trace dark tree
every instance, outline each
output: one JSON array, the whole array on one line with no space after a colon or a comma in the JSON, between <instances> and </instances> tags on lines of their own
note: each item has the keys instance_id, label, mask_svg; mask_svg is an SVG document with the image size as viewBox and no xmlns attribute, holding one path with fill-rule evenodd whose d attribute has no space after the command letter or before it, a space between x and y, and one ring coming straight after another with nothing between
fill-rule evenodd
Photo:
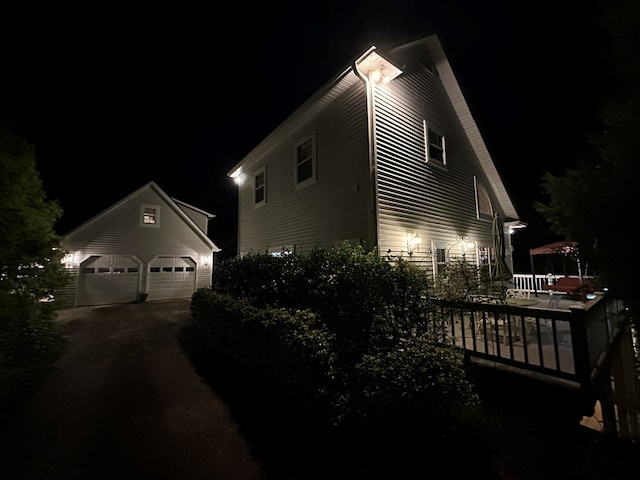
<instances>
[{"instance_id":1,"label":"dark tree","mask_svg":"<svg viewBox=\"0 0 640 480\"><path fill-rule=\"evenodd\" d=\"M590 262L617 298L623 299L631 310L636 329L640 319L640 303L638 296L640 285L636 259L637 236L637 216L640 211L640 196L637 191L640 177L640 65L640 4L631 0L601 1L602 27L606 41L601 55L594 54L594 68L606 68L611 72L610 81L604 92L594 92L594 100L601 99L600 118L601 128L591 136L592 153L559 176L546 173L543 179L543 188L550 200L547 204L538 202L535 207L549 222L553 231L579 243L582 257Z\"/></svg>"},{"instance_id":2,"label":"dark tree","mask_svg":"<svg viewBox=\"0 0 640 480\"><path fill-rule=\"evenodd\" d=\"M36 165L35 147L0 124L0 237L2 244L0 251L0 419L14 403L22 398L57 354L60 340L54 324L55 302L50 301L65 284L68 277L61 262L64 253L60 246L60 241L53 228L62 211L57 202L47 200Z\"/></svg>"}]
</instances>

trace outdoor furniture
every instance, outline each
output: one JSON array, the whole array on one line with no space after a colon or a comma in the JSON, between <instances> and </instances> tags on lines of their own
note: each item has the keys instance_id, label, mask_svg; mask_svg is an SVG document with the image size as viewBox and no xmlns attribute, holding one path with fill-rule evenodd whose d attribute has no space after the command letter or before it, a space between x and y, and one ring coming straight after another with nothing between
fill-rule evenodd
<instances>
[{"instance_id":1,"label":"outdoor furniture","mask_svg":"<svg viewBox=\"0 0 640 480\"><path fill-rule=\"evenodd\" d=\"M509 305L520 306L531 306L535 305L539 303L539 300L529 298L507 297L505 301L505 303Z\"/></svg>"},{"instance_id":2,"label":"outdoor furniture","mask_svg":"<svg viewBox=\"0 0 640 480\"><path fill-rule=\"evenodd\" d=\"M530 297L530 290L526 289L510 288L506 290L506 298L509 299L511 298L516 299L529 299Z\"/></svg>"},{"instance_id":3,"label":"outdoor furniture","mask_svg":"<svg viewBox=\"0 0 640 480\"><path fill-rule=\"evenodd\" d=\"M577 277L562 277L558 278L555 284L551 284L543 285L543 289L553 292L570 293L574 293L582 284L582 280Z\"/></svg>"}]
</instances>

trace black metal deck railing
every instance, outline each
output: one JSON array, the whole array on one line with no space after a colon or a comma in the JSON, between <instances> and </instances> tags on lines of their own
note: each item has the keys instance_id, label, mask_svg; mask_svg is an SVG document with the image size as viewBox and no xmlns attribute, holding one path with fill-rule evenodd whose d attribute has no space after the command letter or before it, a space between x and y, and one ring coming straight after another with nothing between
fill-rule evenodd
<instances>
[{"instance_id":1,"label":"black metal deck railing","mask_svg":"<svg viewBox=\"0 0 640 480\"><path fill-rule=\"evenodd\" d=\"M593 300L574 304L566 309L555 309L472 302L456 302L441 300L432 300L433 313L431 317L437 328L450 342L463 348L469 356L521 369L523 373L534 372L574 383L585 392L593 392L597 387L614 340L621 330L625 320L625 311L621 302L610 298L605 294L597 294Z\"/></svg>"}]
</instances>

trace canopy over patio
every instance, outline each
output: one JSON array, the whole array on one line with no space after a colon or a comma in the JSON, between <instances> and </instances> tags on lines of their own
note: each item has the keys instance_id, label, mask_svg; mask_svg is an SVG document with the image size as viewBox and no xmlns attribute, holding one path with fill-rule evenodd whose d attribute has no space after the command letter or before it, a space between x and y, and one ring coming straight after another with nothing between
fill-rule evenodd
<instances>
[{"instance_id":1,"label":"canopy over patio","mask_svg":"<svg viewBox=\"0 0 640 480\"><path fill-rule=\"evenodd\" d=\"M533 257L540 255L557 256L562 257L562 263L564 272L566 277L566 271L565 258L570 257L577 262L578 277L582 280L583 276L579 253L578 243L574 241L570 241L558 241L530 249L530 254L532 274L535 282L536 273L533 260ZM552 262L548 261L548 262L553 272L553 266ZM537 296L537 291L534 286L534 291Z\"/></svg>"},{"instance_id":2,"label":"canopy over patio","mask_svg":"<svg viewBox=\"0 0 640 480\"><path fill-rule=\"evenodd\" d=\"M530 249L530 255L551 255L555 254L562 255L578 255L578 246L577 242L571 241L558 241L554 242L534 248Z\"/></svg>"}]
</instances>

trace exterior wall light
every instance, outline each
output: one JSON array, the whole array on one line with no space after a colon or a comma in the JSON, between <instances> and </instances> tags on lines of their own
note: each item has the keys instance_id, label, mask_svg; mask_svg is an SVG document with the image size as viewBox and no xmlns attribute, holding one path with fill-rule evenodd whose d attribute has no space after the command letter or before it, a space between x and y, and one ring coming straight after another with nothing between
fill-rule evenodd
<instances>
[{"instance_id":1,"label":"exterior wall light","mask_svg":"<svg viewBox=\"0 0 640 480\"><path fill-rule=\"evenodd\" d=\"M410 255L420 250L419 249L420 245L422 242L420 235L418 233L414 233L413 235L408 234L407 239L407 249Z\"/></svg>"}]
</instances>

